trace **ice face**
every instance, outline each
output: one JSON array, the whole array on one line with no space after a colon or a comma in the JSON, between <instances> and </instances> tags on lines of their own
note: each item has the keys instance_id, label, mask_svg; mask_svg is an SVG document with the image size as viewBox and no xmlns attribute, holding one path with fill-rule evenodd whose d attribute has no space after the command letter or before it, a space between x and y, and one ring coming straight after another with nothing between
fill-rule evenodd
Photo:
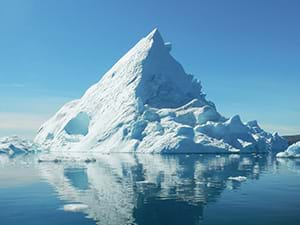
<instances>
[{"instance_id":1,"label":"ice face","mask_svg":"<svg viewBox=\"0 0 300 225\"><path fill-rule=\"evenodd\" d=\"M214 103L207 100L202 91L201 83L191 75L186 73L181 65L170 55L171 45L165 42L156 28L150 34L143 38L116 63L102 78L98 83L90 87L80 99L68 103L59 110L55 115L42 125L35 139L36 142L53 151L69 151L74 152L78 151L159 153L206 152L262 152L277 148L281 150L287 147L287 142L278 135L272 135L262 130L255 121L245 124L241 120L239 116L235 116L229 119L224 118L217 110Z\"/></svg>"}]
</instances>

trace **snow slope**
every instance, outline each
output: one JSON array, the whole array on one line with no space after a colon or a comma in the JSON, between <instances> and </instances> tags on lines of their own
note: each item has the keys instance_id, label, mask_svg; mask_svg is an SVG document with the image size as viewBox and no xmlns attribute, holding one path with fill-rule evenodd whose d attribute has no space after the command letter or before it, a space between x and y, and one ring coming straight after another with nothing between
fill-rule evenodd
<instances>
[{"instance_id":1,"label":"snow slope","mask_svg":"<svg viewBox=\"0 0 300 225\"><path fill-rule=\"evenodd\" d=\"M300 158L300 142L298 142L288 147L287 150L283 151L284 152L279 152L276 156L276 157L281 158Z\"/></svg>"},{"instance_id":2,"label":"snow slope","mask_svg":"<svg viewBox=\"0 0 300 225\"><path fill-rule=\"evenodd\" d=\"M273 149L285 149L288 143L278 135L274 135L264 132L254 120L246 124L242 123L238 115L228 119L218 113L214 104L206 99L202 91L201 83L191 75L187 74L182 67L170 54L172 44L164 42L159 32L156 28L149 35L142 39L105 74L100 81L88 89L81 99L72 101L63 106L55 115L42 125L35 139L36 142L53 151L96 152L131 152L150 153L225 152L261 152Z\"/></svg>"}]
</instances>

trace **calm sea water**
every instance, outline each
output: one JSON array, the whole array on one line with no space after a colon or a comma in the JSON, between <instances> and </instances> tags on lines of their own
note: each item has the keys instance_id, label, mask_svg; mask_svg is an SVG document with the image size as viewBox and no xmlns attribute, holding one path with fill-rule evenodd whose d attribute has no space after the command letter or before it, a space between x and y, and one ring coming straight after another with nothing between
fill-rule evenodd
<instances>
[{"instance_id":1,"label":"calm sea water","mask_svg":"<svg viewBox=\"0 0 300 225\"><path fill-rule=\"evenodd\" d=\"M75 162L71 161L58 163L37 163L37 156L21 157L10 159L5 156L0 156L0 225L7 225L86 225L90 224L117 225L127 224L146 225L182 225L207 224L279 225L300 224L300 160L279 160L271 156L233 155L174 155L170 156L117 154L115 155L99 155L94 163ZM241 182L228 179L228 177L244 176L248 180ZM67 210L70 204L74 204L73 210Z\"/></svg>"}]
</instances>

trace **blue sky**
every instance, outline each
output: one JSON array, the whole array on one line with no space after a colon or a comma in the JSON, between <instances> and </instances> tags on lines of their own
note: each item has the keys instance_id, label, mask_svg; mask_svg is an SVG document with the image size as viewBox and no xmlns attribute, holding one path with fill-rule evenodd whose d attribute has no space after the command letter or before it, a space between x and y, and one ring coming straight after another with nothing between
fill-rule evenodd
<instances>
[{"instance_id":1,"label":"blue sky","mask_svg":"<svg viewBox=\"0 0 300 225\"><path fill-rule=\"evenodd\" d=\"M33 137L40 124L59 109L67 101L80 97L89 86L98 81L107 70L140 39L157 26L165 40L173 43L172 54L184 67L187 72L193 74L202 81L204 91L209 99L215 102L220 112L226 116L240 114L244 121L257 119L265 130L272 131L278 130L282 134L293 134L300 133L300 94L299 90L300 78L300 0L190 0L180 1L104 0L47 0L42 1L36 0L0 0L0 117L0 136L16 134L26 137Z\"/></svg>"}]
</instances>

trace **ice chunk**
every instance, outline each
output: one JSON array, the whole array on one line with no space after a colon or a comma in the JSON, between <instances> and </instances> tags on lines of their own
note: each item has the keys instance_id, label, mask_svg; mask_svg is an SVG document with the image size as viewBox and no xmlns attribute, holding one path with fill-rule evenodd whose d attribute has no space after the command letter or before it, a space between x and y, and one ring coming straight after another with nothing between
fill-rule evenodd
<instances>
[{"instance_id":1,"label":"ice chunk","mask_svg":"<svg viewBox=\"0 0 300 225\"><path fill-rule=\"evenodd\" d=\"M134 139L142 140L144 136L143 133L143 132L147 125L147 122L143 120L138 120L140 121L137 121L133 124L131 133L131 137Z\"/></svg>"},{"instance_id":2,"label":"ice chunk","mask_svg":"<svg viewBox=\"0 0 300 225\"><path fill-rule=\"evenodd\" d=\"M238 176L234 177L228 177L228 180L240 182L243 182L247 180L248 179L244 176Z\"/></svg>"},{"instance_id":3,"label":"ice chunk","mask_svg":"<svg viewBox=\"0 0 300 225\"><path fill-rule=\"evenodd\" d=\"M160 123L156 121L157 122L149 123L148 124L144 131L145 135L154 135L156 134L163 135L164 131L164 129Z\"/></svg>"},{"instance_id":4,"label":"ice chunk","mask_svg":"<svg viewBox=\"0 0 300 225\"><path fill-rule=\"evenodd\" d=\"M179 123L191 126L195 126L196 122L195 116L194 116L193 112L189 112L183 111L184 112L179 112L177 113L175 119L174 117L174 121L178 122Z\"/></svg>"},{"instance_id":5,"label":"ice chunk","mask_svg":"<svg viewBox=\"0 0 300 225\"><path fill-rule=\"evenodd\" d=\"M67 204L63 206L63 210L65 211L74 212L81 212L86 210L87 208L88 210L88 206L84 204Z\"/></svg>"},{"instance_id":6,"label":"ice chunk","mask_svg":"<svg viewBox=\"0 0 300 225\"><path fill-rule=\"evenodd\" d=\"M209 121L215 121L217 122L220 118L220 116L215 109L208 105L206 106L202 107L200 112L196 113L197 115L197 122L200 124L204 124Z\"/></svg>"},{"instance_id":7,"label":"ice chunk","mask_svg":"<svg viewBox=\"0 0 300 225\"><path fill-rule=\"evenodd\" d=\"M188 126L180 126L177 130L177 135L179 136L183 136L188 137L192 139L194 136L194 132L192 127Z\"/></svg>"},{"instance_id":8,"label":"ice chunk","mask_svg":"<svg viewBox=\"0 0 300 225\"><path fill-rule=\"evenodd\" d=\"M143 114L143 119L149 121L153 122L154 121L160 121L160 119L159 115L155 112L150 110L146 110Z\"/></svg>"},{"instance_id":9,"label":"ice chunk","mask_svg":"<svg viewBox=\"0 0 300 225\"><path fill-rule=\"evenodd\" d=\"M282 152L277 153L276 157L281 158L300 158L300 142L298 142L288 147L288 149Z\"/></svg>"},{"instance_id":10,"label":"ice chunk","mask_svg":"<svg viewBox=\"0 0 300 225\"><path fill-rule=\"evenodd\" d=\"M12 156L20 154L25 154L37 152L42 151L42 147L30 140L22 139L17 136L9 136L11 137L6 137L0 138L0 153L6 154L10 156Z\"/></svg>"}]
</instances>

